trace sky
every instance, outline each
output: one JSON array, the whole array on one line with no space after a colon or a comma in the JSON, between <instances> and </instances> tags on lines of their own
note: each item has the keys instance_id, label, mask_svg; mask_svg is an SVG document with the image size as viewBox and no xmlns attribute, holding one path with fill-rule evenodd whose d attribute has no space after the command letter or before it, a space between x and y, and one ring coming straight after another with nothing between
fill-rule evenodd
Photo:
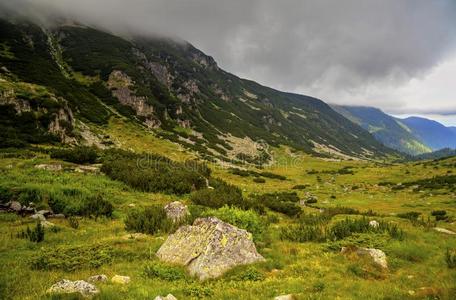
<instances>
[{"instance_id":1,"label":"sky","mask_svg":"<svg viewBox=\"0 0 456 300\"><path fill-rule=\"evenodd\" d=\"M282 90L314 96L329 103L378 107L391 114L398 116L418 115L435 119L447 125L456 125L456 0L228 0L23 0L0 0L1 10L13 11L44 21L51 21L57 16L62 16L120 33L136 32L177 37L188 41L215 59L222 68L239 76Z\"/></svg>"}]
</instances>

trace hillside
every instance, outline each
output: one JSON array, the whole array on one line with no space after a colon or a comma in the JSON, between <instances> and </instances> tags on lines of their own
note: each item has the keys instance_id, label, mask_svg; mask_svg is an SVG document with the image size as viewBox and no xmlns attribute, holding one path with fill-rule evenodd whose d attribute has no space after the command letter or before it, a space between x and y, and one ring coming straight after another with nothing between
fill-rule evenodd
<instances>
[{"instance_id":1,"label":"hillside","mask_svg":"<svg viewBox=\"0 0 456 300\"><path fill-rule=\"evenodd\" d=\"M456 133L452 130L435 121L423 118L417 117L410 117L402 120L404 124L405 124L412 130L414 135L421 139L423 142L434 150L439 150L445 148L449 148L456 149Z\"/></svg>"},{"instance_id":2,"label":"hillside","mask_svg":"<svg viewBox=\"0 0 456 300\"><path fill-rule=\"evenodd\" d=\"M391 116L376 108L371 107L349 106L332 105L333 109L348 119L364 128L372 134L375 138L386 146L401 152L413 155L427 153L432 151L430 147L413 134L412 130L405 125L402 121Z\"/></svg>"},{"instance_id":3,"label":"hillside","mask_svg":"<svg viewBox=\"0 0 456 300\"><path fill-rule=\"evenodd\" d=\"M140 124L162 137L178 143L208 159L242 159L252 162L263 162L269 160L264 146L289 145L296 149L319 155L335 155L343 157L369 157L390 155L395 153L383 146L360 127L341 116L320 100L306 96L281 92L235 76L220 69L214 60L186 42L138 36L126 39L88 27L77 25L56 26L52 28L43 29L33 24L21 22L17 23L2 20L0 25L0 56L2 92L15 96L6 101L2 99L2 106L18 105L12 102L29 101L21 98L23 84L36 86L67 106L72 118L64 135L71 137L67 142L87 142L87 136L91 137L88 142L101 146L114 143L108 137L92 132L94 127L102 130L113 116L124 118ZM9 146L26 134L27 129L2 123L4 146ZM46 131L48 124L37 119L38 114L34 113L30 120L35 128ZM47 137L39 140L27 139L28 143L45 142L56 137L51 131ZM37 97L32 90L27 96ZM6 118L17 118L11 114Z\"/></svg>"}]
</instances>

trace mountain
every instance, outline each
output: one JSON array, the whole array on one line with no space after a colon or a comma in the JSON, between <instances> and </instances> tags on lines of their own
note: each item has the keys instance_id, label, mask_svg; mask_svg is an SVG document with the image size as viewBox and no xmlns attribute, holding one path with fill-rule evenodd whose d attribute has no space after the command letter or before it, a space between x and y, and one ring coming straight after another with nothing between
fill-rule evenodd
<instances>
[{"instance_id":1,"label":"mountain","mask_svg":"<svg viewBox=\"0 0 456 300\"><path fill-rule=\"evenodd\" d=\"M74 143L87 142L87 136L93 136L92 127L102 131L111 118L121 117L143 125L146 129L200 153L204 157L221 159L240 158L255 160L267 155L262 145L285 145L317 155L336 155L346 157L370 157L392 155L397 153L385 147L359 126L346 119L321 100L307 96L278 91L248 80L242 79L219 68L213 58L200 51L187 42L155 37L133 36L125 38L103 31L77 24L57 25L46 29L31 23L0 20L0 104L7 109L0 123L0 136L4 146L26 143L48 142L57 139L63 142ZM251 155L242 149L246 143L259 149ZM37 133L29 131L32 126Z\"/></svg>"},{"instance_id":2,"label":"mountain","mask_svg":"<svg viewBox=\"0 0 456 300\"><path fill-rule=\"evenodd\" d=\"M413 134L411 129L406 126L402 121L391 116L376 108L371 107L353 106L346 106L332 105L332 108L354 123L359 125L371 133L375 138L386 146L399 151L412 155L427 153L433 151L424 142Z\"/></svg>"},{"instance_id":3,"label":"mountain","mask_svg":"<svg viewBox=\"0 0 456 300\"><path fill-rule=\"evenodd\" d=\"M425 160L438 159L456 156L456 149L445 148L440 150L439 150L429 153L422 154L417 156L413 157L413 160Z\"/></svg>"},{"instance_id":4,"label":"mountain","mask_svg":"<svg viewBox=\"0 0 456 300\"><path fill-rule=\"evenodd\" d=\"M456 126L449 126L451 127L446 127L448 128L456 134Z\"/></svg>"},{"instance_id":5,"label":"mountain","mask_svg":"<svg viewBox=\"0 0 456 300\"><path fill-rule=\"evenodd\" d=\"M402 122L406 125L412 130L414 135L423 141L423 142L434 150L438 150L448 148L456 149L456 134L453 129L448 128L441 124L435 121L419 117L410 117L402 120Z\"/></svg>"}]
</instances>

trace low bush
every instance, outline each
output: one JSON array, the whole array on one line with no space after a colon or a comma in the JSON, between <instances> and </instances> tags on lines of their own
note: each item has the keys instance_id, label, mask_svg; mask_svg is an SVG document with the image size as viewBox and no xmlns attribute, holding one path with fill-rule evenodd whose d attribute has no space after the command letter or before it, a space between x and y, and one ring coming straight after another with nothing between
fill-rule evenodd
<instances>
[{"instance_id":1,"label":"low bush","mask_svg":"<svg viewBox=\"0 0 456 300\"><path fill-rule=\"evenodd\" d=\"M69 194L65 192L68 190L59 190L50 194L49 197L48 203L54 213L61 213L67 216L73 216L77 215L81 216L98 218L102 216L111 217L114 209L112 203L105 199L101 194L93 195L89 195L84 193L76 194Z\"/></svg>"},{"instance_id":2,"label":"low bush","mask_svg":"<svg viewBox=\"0 0 456 300\"><path fill-rule=\"evenodd\" d=\"M283 181L287 179L286 177L281 175L269 172L268 172L264 171L266 172L262 172L261 171L260 176L272 179L282 180Z\"/></svg>"},{"instance_id":3,"label":"low bush","mask_svg":"<svg viewBox=\"0 0 456 300\"><path fill-rule=\"evenodd\" d=\"M78 229L79 227L79 222L77 218L73 216L70 216L67 220L70 227L74 229Z\"/></svg>"},{"instance_id":4,"label":"low bush","mask_svg":"<svg viewBox=\"0 0 456 300\"><path fill-rule=\"evenodd\" d=\"M456 249L447 249L446 253L445 254L445 260L447 264L448 268L454 269L455 267L456 269Z\"/></svg>"},{"instance_id":5,"label":"low bush","mask_svg":"<svg viewBox=\"0 0 456 300\"><path fill-rule=\"evenodd\" d=\"M295 242L300 242L300 243L312 241L315 242L325 242L326 238L325 228L322 226L318 226L302 224L298 224L300 225L295 225L289 226L282 228L281 233L280 231L280 236L282 240L287 240Z\"/></svg>"},{"instance_id":6,"label":"low bush","mask_svg":"<svg viewBox=\"0 0 456 300\"><path fill-rule=\"evenodd\" d=\"M303 190L307 188L308 187L310 186L308 185L296 185L292 187L292 189L299 190Z\"/></svg>"},{"instance_id":7,"label":"low bush","mask_svg":"<svg viewBox=\"0 0 456 300\"><path fill-rule=\"evenodd\" d=\"M43 241L44 241L45 233L44 228L38 221L36 225L32 230L28 226L26 230L20 232L17 236L19 238L27 239L32 242L39 243Z\"/></svg>"},{"instance_id":8,"label":"low bush","mask_svg":"<svg viewBox=\"0 0 456 300\"><path fill-rule=\"evenodd\" d=\"M219 208L225 205L238 207L241 208L246 208L247 204L244 200L242 195L242 191L237 187L233 185L228 184L220 180L211 180L210 184L213 189L204 189L191 193L190 199L194 204L199 205L205 206L213 208Z\"/></svg>"},{"instance_id":9,"label":"low bush","mask_svg":"<svg viewBox=\"0 0 456 300\"><path fill-rule=\"evenodd\" d=\"M261 218L255 211L251 210L243 210L238 208L232 207L224 206L216 210L212 209L207 211L203 213L203 216L213 216L218 218L223 221L245 230L251 233L255 237L253 238L258 238L264 230L266 226L265 222Z\"/></svg>"},{"instance_id":10,"label":"low bush","mask_svg":"<svg viewBox=\"0 0 456 300\"><path fill-rule=\"evenodd\" d=\"M96 162L99 156L96 147L79 146L74 148L53 150L50 154L51 158L59 159L70 162L80 164L92 164Z\"/></svg>"},{"instance_id":11,"label":"low bush","mask_svg":"<svg viewBox=\"0 0 456 300\"><path fill-rule=\"evenodd\" d=\"M261 178L255 178L254 177L253 182L258 183L264 183L267 181L265 179Z\"/></svg>"},{"instance_id":12,"label":"low bush","mask_svg":"<svg viewBox=\"0 0 456 300\"><path fill-rule=\"evenodd\" d=\"M265 275L261 272L255 268L250 266L245 270L241 272L234 277L233 279L240 281L261 281L265 279Z\"/></svg>"},{"instance_id":13,"label":"low bush","mask_svg":"<svg viewBox=\"0 0 456 300\"><path fill-rule=\"evenodd\" d=\"M159 205L155 205L140 209L136 209L129 212L126 217L125 222L125 227L127 231L142 232L140 233L154 234L158 232L169 232L173 227L173 222L167 216L165 211L163 207Z\"/></svg>"},{"instance_id":14,"label":"low bush","mask_svg":"<svg viewBox=\"0 0 456 300\"><path fill-rule=\"evenodd\" d=\"M161 280L170 281L174 281L184 279L186 278L186 274L185 271L180 268L168 266L161 263L153 263L155 264L146 265L143 272L144 276L148 278L156 278Z\"/></svg>"},{"instance_id":15,"label":"low bush","mask_svg":"<svg viewBox=\"0 0 456 300\"><path fill-rule=\"evenodd\" d=\"M259 195L252 195L249 200L250 206L264 206L274 211L279 212L285 214L289 216L294 216L298 215L301 211L301 209L297 203L300 200L296 192L283 192L281 193L271 193Z\"/></svg>"},{"instance_id":16,"label":"low bush","mask_svg":"<svg viewBox=\"0 0 456 300\"><path fill-rule=\"evenodd\" d=\"M410 220L411 221L416 221L421 214L420 212L412 211L408 212L402 213L397 214L397 217Z\"/></svg>"},{"instance_id":17,"label":"low bush","mask_svg":"<svg viewBox=\"0 0 456 300\"><path fill-rule=\"evenodd\" d=\"M184 194L189 193L194 190L198 190L206 187L206 180L210 175L210 171L205 164L199 163L195 161L188 161L184 163L177 163L163 157L151 154L137 155L129 152L113 151L107 153L103 159L103 164L101 171L112 179L121 181L134 189L146 192L161 192L171 194Z\"/></svg>"},{"instance_id":18,"label":"low bush","mask_svg":"<svg viewBox=\"0 0 456 300\"><path fill-rule=\"evenodd\" d=\"M92 246L78 246L74 247L64 246L59 246L51 248L41 249L39 253L34 256L30 261L31 269L42 270L62 270L66 272L71 272L79 269L92 268L97 268L105 264L110 264L112 261L112 257L113 251L111 247L102 245L94 245Z\"/></svg>"}]
</instances>

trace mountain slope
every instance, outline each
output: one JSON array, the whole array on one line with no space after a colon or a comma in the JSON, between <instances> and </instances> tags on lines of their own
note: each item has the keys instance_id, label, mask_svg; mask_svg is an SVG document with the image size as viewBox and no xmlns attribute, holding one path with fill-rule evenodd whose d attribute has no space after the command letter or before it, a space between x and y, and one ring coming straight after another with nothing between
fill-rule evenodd
<instances>
[{"instance_id":1,"label":"mountain slope","mask_svg":"<svg viewBox=\"0 0 456 300\"><path fill-rule=\"evenodd\" d=\"M429 147L418 138L412 134L410 129L399 120L385 113L379 109L371 107L349 106L343 106L333 105L332 107L338 112L353 122L359 125L370 132L378 141L391 148L411 155L421 154L431 152L431 148Z\"/></svg>"},{"instance_id":2,"label":"mountain slope","mask_svg":"<svg viewBox=\"0 0 456 300\"><path fill-rule=\"evenodd\" d=\"M3 80L36 84L47 88L57 97L66 102L80 121L101 126L107 123L110 116L119 114L158 132L165 137L198 151L204 156L224 159L244 154L237 149L240 142L250 141L253 146L266 143L275 146L283 144L315 154L319 152L361 157L380 156L395 153L379 143L360 127L341 116L320 100L306 96L281 92L235 76L220 69L213 59L186 42L178 42L164 38L134 37L126 39L85 26L58 26L45 30L30 23L13 23L2 20L0 24L0 43L3 49L0 53ZM262 153L258 153L250 159L261 158Z\"/></svg>"},{"instance_id":3,"label":"mountain slope","mask_svg":"<svg viewBox=\"0 0 456 300\"><path fill-rule=\"evenodd\" d=\"M435 121L423 118L417 117L410 117L402 120L413 132L413 134L419 138L430 147L434 150L438 150L446 148L456 149L456 133L450 129L439 123Z\"/></svg>"}]
</instances>

